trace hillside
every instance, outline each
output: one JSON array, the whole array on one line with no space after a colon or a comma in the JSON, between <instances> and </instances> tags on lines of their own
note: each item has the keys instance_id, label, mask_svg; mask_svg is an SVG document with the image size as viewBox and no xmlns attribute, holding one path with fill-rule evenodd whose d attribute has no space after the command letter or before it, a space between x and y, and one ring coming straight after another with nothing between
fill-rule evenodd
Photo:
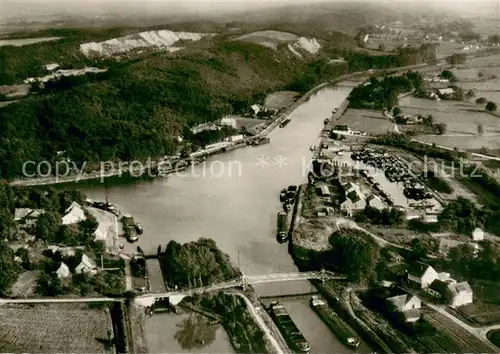
<instances>
[{"instance_id":1,"label":"hillside","mask_svg":"<svg viewBox=\"0 0 500 354\"><path fill-rule=\"evenodd\" d=\"M182 135L185 141L200 142L186 128L202 122L216 120L227 114L237 114L255 103L262 103L267 93L282 90L304 92L316 85L348 72L380 67L387 67L422 60L417 52L391 56L372 57L342 49L322 39L323 48L312 58L299 58L288 50L276 50L260 45L218 36L201 40L176 53L157 51L115 61L109 60L91 61L96 65L109 67L105 73L63 79L48 86L43 93L30 96L0 109L0 178L13 178L20 175L24 161L53 161L58 151L65 151L64 156L78 163L104 161L117 158L127 161L161 156L180 150L177 135ZM10 49L20 57L20 64L8 58L7 75L19 76L15 64L32 71L36 63L44 63L43 58L47 57L89 61L78 50L63 40ZM329 64L330 50L346 58L346 64ZM120 37L108 31L101 39ZM94 36L84 33L77 38L87 39Z\"/></svg>"}]
</instances>

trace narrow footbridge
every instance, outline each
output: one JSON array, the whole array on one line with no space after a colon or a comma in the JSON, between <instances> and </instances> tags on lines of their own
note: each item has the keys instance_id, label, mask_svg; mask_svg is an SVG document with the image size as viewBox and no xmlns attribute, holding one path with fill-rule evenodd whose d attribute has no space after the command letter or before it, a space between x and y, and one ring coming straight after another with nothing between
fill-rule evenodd
<instances>
[{"instance_id":1,"label":"narrow footbridge","mask_svg":"<svg viewBox=\"0 0 500 354\"><path fill-rule=\"evenodd\" d=\"M196 294L200 294L217 291L237 287L242 287L244 288L249 285L289 281L295 281L315 279L323 281L330 280L340 280L345 279L345 277L326 270L320 270L322 271L282 273L276 273L257 275L244 275L229 281L217 283L202 287L178 290L160 293L150 293L139 295L136 299L138 302L146 305L154 303L157 299L164 298L169 298L171 303L175 304L179 302L185 297Z\"/></svg>"}]
</instances>

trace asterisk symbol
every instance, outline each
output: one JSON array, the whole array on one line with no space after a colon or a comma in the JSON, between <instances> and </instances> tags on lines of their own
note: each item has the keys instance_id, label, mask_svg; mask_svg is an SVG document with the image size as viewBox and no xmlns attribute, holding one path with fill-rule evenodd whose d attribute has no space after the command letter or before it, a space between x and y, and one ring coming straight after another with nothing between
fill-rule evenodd
<instances>
[{"instance_id":1,"label":"asterisk symbol","mask_svg":"<svg viewBox=\"0 0 500 354\"><path fill-rule=\"evenodd\" d=\"M280 168L287 166L287 161L286 163L287 158L281 155L280 155L274 158L274 166Z\"/></svg>"},{"instance_id":2,"label":"asterisk symbol","mask_svg":"<svg viewBox=\"0 0 500 354\"><path fill-rule=\"evenodd\" d=\"M263 168L269 166L269 156L265 155L261 155L257 157L257 161L256 166Z\"/></svg>"}]
</instances>

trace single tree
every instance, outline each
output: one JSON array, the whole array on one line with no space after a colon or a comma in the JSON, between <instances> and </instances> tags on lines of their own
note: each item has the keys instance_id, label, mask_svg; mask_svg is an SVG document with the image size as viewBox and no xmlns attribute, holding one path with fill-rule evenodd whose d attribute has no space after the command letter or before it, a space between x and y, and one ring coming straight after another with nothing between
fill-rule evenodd
<instances>
[{"instance_id":1,"label":"single tree","mask_svg":"<svg viewBox=\"0 0 500 354\"><path fill-rule=\"evenodd\" d=\"M477 74L478 78L483 78L484 77L484 73L480 71L478 71Z\"/></svg>"},{"instance_id":2,"label":"single tree","mask_svg":"<svg viewBox=\"0 0 500 354\"><path fill-rule=\"evenodd\" d=\"M466 94L467 98L470 98L475 97L476 94L474 90L470 89L472 90L469 90Z\"/></svg>"},{"instance_id":3,"label":"single tree","mask_svg":"<svg viewBox=\"0 0 500 354\"><path fill-rule=\"evenodd\" d=\"M424 125L432 127L434 124L434 118L433 116L429 114L428 116L423 119L423 121Z\"/></svg>"},{"instance_id":4,"label":"single tree","mask_svg":"<svg viewBox=\"0 0 500 354\"><path fill-rule=\"evenodd\" d=\"M452 71L448 70L445 70L441 72L440 76L445 79L447 79L451 81L453 81L455 80L455 76Z\"/></svg>"},{"instance_id":5,"label":"single tree","mask_svg":"<svg viewBox=\"0 0 500 354\"><path fill-rule=\"evenodd\" d=\"M478 124L477 127L477 129L478 135L482 136L484 133L484 128L482 124Z\"/></svg>"},{"instance_id":6,"label":"single tree","mask_svg":"<svg viewBox=\"0 0 500 354\"><path fill-rule=\"evenodd\" d=\"M385 52L386 48L387 47L383 44L379 44L378 49L379 51L384 52Z\"/></svg>"},{"instance_id":7,"label":"single tree","mask_svg":"<svg viewBox=\"0 0 500 354\"><path fill-rule=\"evenodd\" d=\"M435 125L435 128L437 132L437 134L442 135L446 133L447 129L447 125L443 123L439 123Z\"/></svg>"},{"instance_id":8,"label":"single tree","mask_svg":"<svg viewBox=\"0 0 500 354\"><path fill-rule=\"evenodd\" d=\"M396 90L390 90L387 95L387 110L390 112L393 108L397 106L398 102L398 94Z\"/></svg>"},{"instance_id":9,"label":"single tree","mask_svg":"<svg viewBox=\"0 0 500 354\"><path fill-rule=\"evenodd\" d=\"M493 112L495 112L497 109L497 104L491 101L489 101L486 105L485 109L488 111Z\"/></svg>"},{"instance_id":10,"label":"single tree","mask_svg":"<svg viewBox=\"0 0 500 354\"><path fill-rule=\"evenodd\" d=\"M402 111L400 107L394 107L393 111L393 115L396 116L398 116L402 114Z\"/></svg>"},{"instance_id":11,"label":"single tree","mask_svg":"<svg viewBox=\"0 0 500 354\"><path fill-rule=\"evenodd\" d=\"M483 104L487 103L487 99L483 97L479 97L476 101L475 100L476 104Z\"/></svg>"}]
</instances>

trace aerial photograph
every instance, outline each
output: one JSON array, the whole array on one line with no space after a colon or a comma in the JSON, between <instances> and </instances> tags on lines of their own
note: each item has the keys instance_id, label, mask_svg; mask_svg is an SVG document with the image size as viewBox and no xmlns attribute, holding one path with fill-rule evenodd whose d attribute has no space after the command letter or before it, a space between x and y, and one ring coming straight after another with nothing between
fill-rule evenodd
<instances>
[{"instance_id":1,"label":"aerial photograph","mask_svg":"<svg viewBox=\"0 0 500 354\"><path fill-rule=\"evenodd\" d=\"M500 51L500 0L34 0L0 0L0 353L213 354L315 354L500 353Z\"/></svg>"}]
</instances>

